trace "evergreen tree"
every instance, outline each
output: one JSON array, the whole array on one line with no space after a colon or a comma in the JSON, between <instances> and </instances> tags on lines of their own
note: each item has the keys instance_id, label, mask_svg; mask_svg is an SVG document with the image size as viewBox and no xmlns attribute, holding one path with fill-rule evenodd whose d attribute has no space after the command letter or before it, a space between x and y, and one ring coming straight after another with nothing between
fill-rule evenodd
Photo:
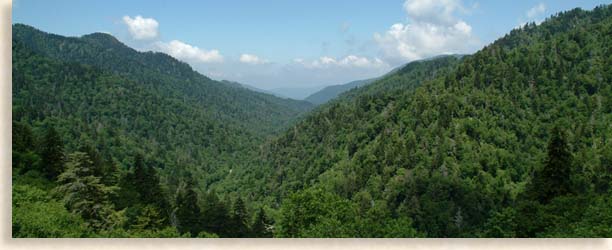
<instances>
[{"instance_id":1,"label":"evergreen tree","mask_svg":"<svg viewBox=\"0 0 612 250\"><path fill-rule=\"evenodd\" d=\"M64 158L63 145L62 140L60 136L56 130L50 125L47 129L43 139L41 151L42 164L43 172L48 178L54 180L63 170Z\"/></svg>"},{"instance_id":2,"label":"evergreen tree","mask_svg":"<svg viewBox=\"0 0 612 250\"><path fill-rule=\"evenodd\" d=\"M230 219L227 207L225 205L219 198L216 193L212 191L204 195L203 204L203 224L205 231L217 234L221 237L229 237L231 230L229 226L231 220Z\"/></svg>"},{"instance_id":3,"label":"evergreen tree","mask_svg":"<svg viewBox=\"0 0 612 250\"><path fill-rule=\"evenodd\" d=\"M239 196L234 203L230 216L232 236L235 237L240 238L249 237L249 227L248 216L245 205L242 199Z\"/></svg>"},{"instance_id":4,"label":"evergreen tree","mask_svg":"<svg viewBox=\"0 0 612 250\"><path fill-rule=\"evenodd\" d=\"M91 160L92 161L93 173L94 176L103 177L104 175L104 162L101 155L95 147L90 144L85 144L78 149L78 151L86 153Z\"/></svg>"},{"instance_id":5,"label":"evergreen tree","mask_svg":"<svg viewBox=\"0 0 612 250\"><path fill-rule=\"evenodd\" d=\"M272 224L272 223L267 217L263 208L259 208L261 209L256 213L253 223L251 227L251 237L258 238L268 238L272 237L272 233L270 229L269 229Z\"/></svg>"},{"instance_id":6,"label":"evergreen tree","mask_svg":"<svg viewBox=\"0 0 612 250\"><path fill-rule=\"evenodd\" d=\"M151 166L146 164L142 155L138 154L134 158L133 172L127 174L121 182L122 189L127 189L120 200L123 206L133 206L137 204L148 205L154 205L166 218L169 213L169 205L165 197L166 197L159 182L159 178L155 170Z\"/></svg>"},{"instance_id":7,"label":"evergreen tree","mask_svg":"<svg viewBox=\"0 0 612 250\"><path fill-rule=\"evenodd\" d=\"M33 147L35 146L33 135L31 129L29 125L16 122L13 122L12 125L12 167L16 173L24 173L29 170L37 169L40 163L40 156L36 154Z\"/></svg>"},{"instance_id":8,"label":"evergreen tree","mask_svg":"<svg viewBox=\"0 0 612 250\"><path fill-rule=\"evenodd\" d=\"M542 169L535 172L530 192L531 196L542 203L546 203L555 197L567 194L571 192L571 186L570 177L573 159L568 147L565 132L559 127L557 126L553 128L548 146L548 151L546 160Z\"/></svg>"},{"instance_id":9,"label":"evergreen tree","mask_svg":"<svg viewBox=\"0 0 612 250\"><path fill-rule=\"evenodd\" d=\"M188 180L184 188L179 191L177 195L176 202L175 214L177 221L177 228L180 233L185 233L189 232L193 237L197 236L202 229L201 212L200 208L198 205L198 199L197 194L194 190L194 184L192 180Z\"/></svg>"},{"instance_id":10,"label":"evergreen tree","mask_svg":"<svg viewBox=\"0 0 612 250\"><path fill-rule=\"evenodd\" d=\"M109 199L110 195L114 192L115 188L106 186L100 182L100 177L93 176L93 163L86 153L80 152L76 152L69 155L65 168L67 170L58 176L58 182L60 185L56 188L56 192L61 196L64 203L69 210L79 215L88 222L90 226L96 229L100 229L111 225L109 218L113 211L113 207Z\"/></svg>"}]
</instances>

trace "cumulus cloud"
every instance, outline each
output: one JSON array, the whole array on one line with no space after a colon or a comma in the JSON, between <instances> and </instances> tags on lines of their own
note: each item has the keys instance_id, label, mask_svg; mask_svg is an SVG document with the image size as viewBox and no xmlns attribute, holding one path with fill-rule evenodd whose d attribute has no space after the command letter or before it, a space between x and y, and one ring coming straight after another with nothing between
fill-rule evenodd
<instances>
[{"instance_id":1,"label":"cumulus cloud","mask_svg":"<svg viewBox=\"0 0 612 250\"><path fill-rule=\"evenodd\" d=\"M515 28L520 28L524 27L527 23L532 22L536 22L534 23L539 24L543 21L543 17L542 17L546 10L546 5L543 3L539 3L539 4L533 7L526 11L524 15L521 16L518 20L518 24Z\"/></svg>"},{"instance_id":2,"label":"cumulus cloud","mask_svg":"<svg viewBox=\"0 0 612 250\"><path fill-rule=\"evenodd\" d=\"M240 62L248 64L256 65L260 64L264 64L268 63L268 61L260 58L258 56L250 54L242 54L239 59Z\"/></svg>"},{"instance_id":3,"label":"cumulus cloud","mask_svg":"<svg viewBox=\"0 0 612 250\"><path fill-rule=\"evenodd\" d=\"M321 57L315 60L309 62L304 60L300 58L294 59L294 63L302 65L308 68L319 68L342 67L369 68L379 68L388 67L388 65L379 58L367 59L369 58L353 55L349 55L345 57L336 59L332 57L326 56Z\"/></svg>"},{"instance_id":4,"label":"cumulus cloud","mask_svg":"<svg viewBox=\"0 0 612 250\"><path fill-rule=\"evenodd\" d=\"M168 43L160 42L155 42L155 47L159 50L179 59L192 62L208 63L219 62L223 62L223 57L218 50L205 50L177 40L173 40Z\"/></svg>"},{"instance_id":5,"label":"cumulus cloud","mask_svg":"<svg viewBox=\"0 0 612 250\"><path fill-rule=\"evenodd\" d=\"M546 7L544 3L539 3L539 4L533 7L526 12L526 14L527 18L532 19L544 13L546 9Z\"/></svg>"},{"instance_id":6,"label":"cumulus cloud","mask_svg":"<svg viewBox=\"0 0 612 250\"><path fill-rule=\"evenodd\" d=\"M420 59L441 54L460 53L467 53L479 43L477 38L472 33L472 28L469 24L457 17L457 13L468 12L462 4L460 0L406 0L403 5L404 9L408 16L408 21L405 23L397 23L392 25L384 34L374 33L374 38L385 56L386 60L397 64Z\"/></svg>"},{"instance_id":7,"label":"cumulus cloud","mask_svg":"<svg viewBox=\"0 0 612 250\"><path fill-rule=\"evenodd\" d=\"M123 16L123 22L127 25L129 33L130 33L133 39L138 40L147 40L157 38L159 33L158 31L159 23L155 19L151 18L144 18L139 15L133 18L129 16Z\"/></svg>"}]
</instances>

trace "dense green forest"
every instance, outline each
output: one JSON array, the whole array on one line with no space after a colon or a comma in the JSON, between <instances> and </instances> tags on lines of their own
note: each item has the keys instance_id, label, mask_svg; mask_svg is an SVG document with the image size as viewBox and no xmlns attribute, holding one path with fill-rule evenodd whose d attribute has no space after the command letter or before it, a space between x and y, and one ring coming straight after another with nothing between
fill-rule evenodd
<instances>
[{"instance_id":1,"label":"dense green forest","mask_svg":"<svg viewBox=\"0 0 612 250\"><path fill-rule=\"evenodd\" d=\"M612 237L612 6L606 5L587 11L576 9L558 14L537 25L530 23L518 28L472 55L439 57L413 62L365 86L353 89L313 110L309 103L283 99L210 79L195 72L188 65L161 53L136 52L109 35L98 33L76 38L48 34L25 25L13 25L13 237Z\"/></svg>"},{"instance_id":2,"label":"dense green forest","mask_svg":"<svg viewBox=\"0 0 612 250\"><path fill-rule=\"evenodd\" d=\"M228 177L237 166L250 166L260 144L286 127L292 121L311 108L310 103L280 98L247 90L241 87L211 80L195 72L186 64L160 53L141 53L125 46L109 35L98 33L77 38L64 37L45 33L28 26L16 24L13 29L13 141L26 140L21 147L14 145L13 164L16 184L25 179L18 174L28 176L45 175L50 182L42 191L47 191L57 184L59 175L67 169L67 161L72 153L85 152L100 168L97 177L130 183L128 176L134 169L135 156L142 155L141 163L158 172L162 189L156 198L166 200L172 205L174 197L191 175L193 188L203 195L216 192L231 193L222 202L227 208L239 196L218 183ZM53 166L44 157L45 134L50 130L55 131L56 147ZM159 211L169 224L172 210ZM113 203L115 207L123 209L132 205ZM109 187L121 185L117 181L105 183ZM114 195L124 192L115 190ZM110 175L104 178L101 173Z\"/></svg>"}]
</instances>

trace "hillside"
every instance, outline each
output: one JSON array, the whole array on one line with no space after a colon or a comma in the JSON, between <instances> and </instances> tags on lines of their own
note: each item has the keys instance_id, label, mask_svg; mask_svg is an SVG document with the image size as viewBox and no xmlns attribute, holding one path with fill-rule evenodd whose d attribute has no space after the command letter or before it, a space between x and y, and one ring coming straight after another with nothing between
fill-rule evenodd
<instances>
[{"instance_id":1,"label":"hillside","mask_svg":"<svg viewBox=\"0 0 612 250\"><path fill-rule=\"evenodd\" d=\"M124 176L133 170L135 156L142 155L147 166L151 166L158 172L165 195L158 198L172 200L173 195L186 178L194 179L198 190L209 191L234 168L248 167L256 156L258 146L268 138L282 130L311 108L308 102L285 99L214 81L192 70L188 65L162 53L138 52L124 45L110 35L97 33L77 38L49 34L24 25L13 25L13 139L28 138L22 152L15 150L14 161L15 173L26 173L32 170L43 171L47 163L29 161L35 156L43 157L44 134L54 129L60 138L63 163L67 154L78 151L90 151L90 158L99 157L105 168L118 168L117 176Z\"/></svg>"},{"instance_id":2,"label":"hillside","mask_svg":"<svg viewBox=\"0 0 612 250\"><path fill-rule=\"evenodd\" d=\"M529 23L512 31L472 55L443 55L407 64L383 76L339 94L317 96L330 99L315 107L310 103L258 92L236 82L216 81L197 73L188 65L163 53L135 51L109 34L95 33L75 38L46 33L26 25L13 24L12 57L12 237L238 237L612 237L612 21L612 4L586 11L577 9L556 14L540 24Z\"/></svg>"},{"instance_id":3,"label":"hillside","mask_svg":"<svg viewBox=\"0 0 612 250\"><path fill-rule=\"evenodd\" d=\"M311 105L306 102L294 101L258 92L251 91L245 88L233 88L224 83L212 80L196 72L188 65L162 53L152 52L139 52L126 46L110 35L102 33L95 33L78 38L74 37L66 37L45 33L27 25L15 24L13 28L13 40L23 44L28 50L54 60L84 64L89 65L125 78L143 83L152 88L163 96L177 97L193 102L220 119L231 121L244 129L259 135L266 135L280 130L300 114L308 110Z\"/></svg>"},{"instance_id":4,"label":"hillside","mask_svg":"<svg viewBox=\"0 0 612 250\"><path fill-rule=\"evenodd\" d=\"M515 30L473 55L453 59L443 58L409 64L396 74L346 93L336 100L320 107L265 148L268 180L266 199L271 206L279 206L278 235L290 237L398 236L461 237L610 236L609 217L612 140L612 56L612 43L609 35L612 30L612 6L603 6L590 11L576 9L558 14L539 25L531 24ZM382 227L377 233L361 230L368 222ZM403 225L404 230L393 227L385 229L382 225Z\"/></svg>"}]
</instances>

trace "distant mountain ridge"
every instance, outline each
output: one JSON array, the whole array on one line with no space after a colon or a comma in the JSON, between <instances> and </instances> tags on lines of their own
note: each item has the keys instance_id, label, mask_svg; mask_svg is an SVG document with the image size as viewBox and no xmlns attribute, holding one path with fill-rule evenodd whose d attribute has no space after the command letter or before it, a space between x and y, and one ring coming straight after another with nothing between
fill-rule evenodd
<instances>
[{"instance_id":1,"label":"distant mountain ridge","mask_svg":"<svg viewBox=\"0 0 612 250\"><path fill-rule=\"evenodd\" d=\"M298 100L303 100L310 95L324 88L324 86L315 86L313 87L283 87L270 89L267 91L274 93L278 96Z\"/></svg>"},{"instance_id":2,"label":"distant mountain ridge","mask_svg":"<svg viewBox=\"0 0 612 250\"><path fill-rule=\"evenodd\" d=\"M328 102L328 101L337 97L343 93L355 88L358 88L367 85L376 81L386 76L393 74L398 71L403 69L403 68L410 63L406 63L393 69L387 73L379 77L353 81L345 84L336 85L328 86L308 96L304 100L314 104L319 105ZM452 54L450 55L442 55L436 56L429 58L418 60L412 62L421 62L433 60L446 57L454 57L460 59L465 55L457 54Z\"/></svg>"},{"instance_id":3,"label":"distant mountain ridge","mask_svg":"<svg viewBox=\"0 0 612 250\"><path fill-rule=\"evenodd\" d=\"M326 87L319 91L306 97L304 100L309 102L315 104L319 105L325 103L330 100L349 90L363 86L369 84L380 78L370 78L372 79L359 80L353 81L345 84L339 85L334 85Z\"/></svg>"}]
</instances>

